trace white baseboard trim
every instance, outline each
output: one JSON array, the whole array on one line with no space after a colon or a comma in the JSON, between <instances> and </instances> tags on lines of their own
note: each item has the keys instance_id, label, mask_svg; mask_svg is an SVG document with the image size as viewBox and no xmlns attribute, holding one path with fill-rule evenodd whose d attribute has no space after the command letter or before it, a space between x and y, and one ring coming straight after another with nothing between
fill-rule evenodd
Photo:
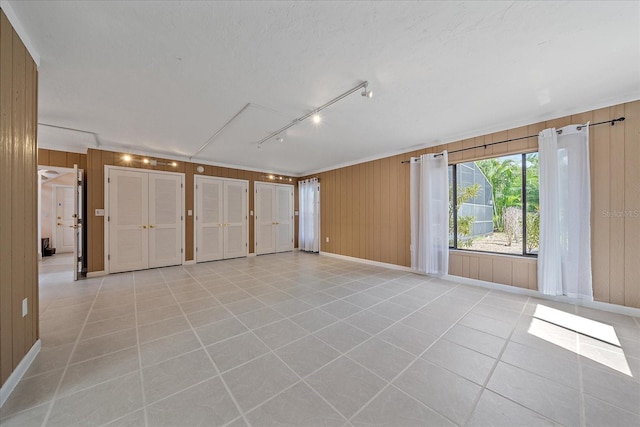
<instances>
[{"instance_id":1,"label":"white baseboard trim","mask_svg":"<svg viewBox=\"0 0 640 427\"><path fill-rule=\"evenodd\" d=\"M0 389L0 407L2 407L32 363L35 359L41 348L41 341L38 339L31 348L5 382Z\"/></svg>"},{"instance_id":2,"label":"white baseboard trim","mask_svg":"<svg viewBox=\"0 0 640 427\"><path fill-rule=\"evenodd\" d=\"M256 257L256 253L255 252L253 253L248 253L247 257Z\"/></svg>"},{"instance_id":3,"label":"white baseboard trim","mask_svg":"<svg viewBox=\"0 0 640 427\"><path fill-rule=\"evenodd\" d=\"M322 251L318 254L325 256L333 257L334 258L366 264L396 270L410 272L417 273L409 267L401 266L394 264L386 263L370 260L359 258L342 255Z\"/></svg>"},{"instance_id":4,"label":"white baseboard trim","mask_svg":"<svg viewBox=\"0 0 640 427\"><path fill-rule=\"evenodd\" d=\"M102 271L88 272L86 277L88 278L101 277L107 275L107 274L103 269Z\"/></svg>"},{"instance_id":5,"label":"white baseboard trim","mask_svg":"<svg viewBox=\"0 0 640 427\"><path fill-rule=\"evenodd\" d=\"M194 265L198 262L195 259L193 260L191 260L185 261L181 264L183 265Z\"/></svg>"},{"instance_id":6,"label":"white baseboard trim","mask_svg":"<svg viewBox=\"0 0 640 427\"><path fill-rule=\"evenodd\" d=\"M637 317L640 317L640 309L636 308L596 301L592 301L564 296L556 296L546 295L534 290L521 288L497 283L451 275L444 275L442 279L454 282L496 290L548 300L611 312L614 313Z\"/></svg>"}]
</instances>

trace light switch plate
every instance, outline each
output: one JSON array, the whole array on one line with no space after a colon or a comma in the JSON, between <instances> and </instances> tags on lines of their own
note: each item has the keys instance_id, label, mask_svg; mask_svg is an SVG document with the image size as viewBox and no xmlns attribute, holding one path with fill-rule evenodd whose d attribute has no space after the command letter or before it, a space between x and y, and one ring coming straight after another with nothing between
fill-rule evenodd
<instances>
[{"instance_id":1,"label":"light switch plate","mask_svg":"<svg viewBox=\"0 0 640 427\"><path fill-rule=\"evenodd\" d=\"M95 212L95 216L100 217L104 217L105 215L105 210L103 209L96 209Z\"/></svg>"},{"instance_id":2,"label":"light switch plate","mask_svg":"<svg viewBox=\"0 0 640 427\"><path fill-rule=\"evenodd\" d=\"M28 313L28 302L27 298L26 298L22 300L22 317L25 317Z\"/></svg>"},{"instance_id":3,"label":"light switch plate","mask_svg":"<svg viewBox=\"0 0 640 427\"><path fill-rule=\"evenodd\" d=\"M192 210L188 210L188 216L192 216L193 215Z\"/></svg>"}]
</instances>

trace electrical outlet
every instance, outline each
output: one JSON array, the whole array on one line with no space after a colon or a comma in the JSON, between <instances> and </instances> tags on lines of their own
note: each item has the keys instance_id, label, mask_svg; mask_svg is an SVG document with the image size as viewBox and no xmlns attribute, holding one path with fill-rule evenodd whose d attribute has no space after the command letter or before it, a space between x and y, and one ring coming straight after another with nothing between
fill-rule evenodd
<instances>
[{"instance_id":1,"label":"electrical outlet","mask_svg":"<svg viewBox=\"0 0 640 427\"><path fill-rule=\"evenodd\" d=\"M27 298L26 298L22 300L22 317L25 317L28 313L28 302Z\"/></svg>"},{"instance_id":2,"label":"electrical outlet","mask_svg":"<svg viewBox=\"0 0 640 427\"><path fill-rule=\"evenodd\" d=\"M329 237L326 237L326 243L329 243Z\"/></svg>"}]
</instances>

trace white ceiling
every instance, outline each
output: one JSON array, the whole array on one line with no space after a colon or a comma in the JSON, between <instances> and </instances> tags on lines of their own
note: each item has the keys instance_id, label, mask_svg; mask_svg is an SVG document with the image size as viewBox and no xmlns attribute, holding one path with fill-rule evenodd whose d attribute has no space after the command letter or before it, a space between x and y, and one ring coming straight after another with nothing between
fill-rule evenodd
<instances>
[{"instance_id":1,"label":"white ceiling","mask_svg":"<svg viewBox=\"0 0 640 427\"><path fill-rule=\"evenodd\" d=\"M640 98L640 1L539 2L359 2L186 2L10 1L11 5L40 55L39 122L96 133L103 148L123 151L156 153L188 159L248 102L252 104L193 161L230 165L297 175L440 143ZM355 93L323 111L323 122L317 127L307 120L287 130L282 143L269 139L259 151L255 142L367 79L375 96L370 100ZM96 147L94 136L40 126L39 144L43 147Z\"/></svg>"}]
</instances>

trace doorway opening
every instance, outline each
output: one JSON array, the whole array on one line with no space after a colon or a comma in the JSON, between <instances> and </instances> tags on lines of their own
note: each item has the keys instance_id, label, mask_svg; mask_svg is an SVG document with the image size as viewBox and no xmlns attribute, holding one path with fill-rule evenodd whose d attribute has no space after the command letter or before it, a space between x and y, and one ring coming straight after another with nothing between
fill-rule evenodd
<instances>
[{"instance_id":1,"label":"doorway opening","mask_svg":"<svg viewBox=\"0 0 640 427\"><path fill-rule=\"evenodd\" d=\"M38 256L41 261L41 268L58 272L71 272L75 281L86 276L86 235L83 231L84 221L86 214L85 200L86 194L83 171L75 166L71 168L54 167L45 165L38 165L38 172Z\"/></svg>"}]
</instances>

